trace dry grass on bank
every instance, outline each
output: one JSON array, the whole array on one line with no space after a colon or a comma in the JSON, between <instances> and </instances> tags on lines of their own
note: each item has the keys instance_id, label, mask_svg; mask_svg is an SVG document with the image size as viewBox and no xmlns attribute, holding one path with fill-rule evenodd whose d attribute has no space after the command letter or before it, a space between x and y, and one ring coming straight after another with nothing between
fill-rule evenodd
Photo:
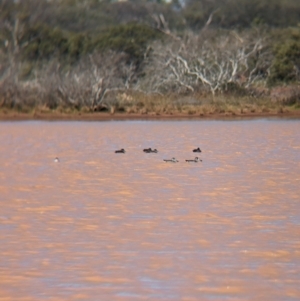
<instances>
[{"instance_id":1,"label":"dry grass on bank","mask_svg":"<svg viewBox=\"0 0 300 301\"><path fill-rule=\"evenodd\" d=\"M214 97L210 94L176 95L148 95L140 92L130 93L118 93L108 98L95 110L85 105L79 106L72 106L71 104L61 103L54 107L47 106L47 102L39 99L29 98L30 101L18 101L15 106L11 101L8 106L0 97L0 118L4 119L9 116L23 116L27 115L29 119L38 116L50 117L55 115L59 120L59 116L63 119L67 116L98 116L105 115L142 116L146 117L173 116L199 117L214 116L246 116L287 114L300 115L300 90L295 93L290 92L285 94L279 89L259 97L249 96L238 96L221 94Z\"/></svg>"},{"instance_id":2,"label":"dry grass on bank","mask_svg":"<svg viewBox=\"0 0 300 301\"><path fill-rule=\"evenodd\" d=\"M116 95L118 100L114 102L114 106L106 105L110 112L124 112L129 114L172 115L198 115L200 116L216 114L233 115L252 114L261 113L279 114L287 112L294 112L300 109L300 88L294 89L294 92L287 93L278 97L274 97L275 93L268 92L263 95L255 96L247 95L241 96L229 94L221 94L214 96L208 93L196 93L188 95L176 95L172 94L166 95L150 95L139 93L126 94L126 93ZM104 101L104 109L106 103Z\"/></svg>"}]
</instances>

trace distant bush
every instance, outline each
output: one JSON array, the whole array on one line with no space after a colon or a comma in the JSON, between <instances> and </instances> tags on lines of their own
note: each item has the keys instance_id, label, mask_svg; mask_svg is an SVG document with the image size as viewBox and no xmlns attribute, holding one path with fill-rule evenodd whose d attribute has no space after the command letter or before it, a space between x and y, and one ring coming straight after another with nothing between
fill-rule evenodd
<instances>
[{"instance_id":1,"label":"distant bush","mask_svg":"<svg viewBox=\"0 0 300 301\"><path fill-rule=\"evenodd\" d=\"M202 28L209 19L210 14L213 13L213 17L211 21L211 26L227 28L248 28L254 25L264 25L280 27L291 26L295 26L299 23L300 6L300 2L293 0L216 0L212 1L208 0L189 0L182 13L186 21L186 24L192 29L197 29Z\"/></svg>"},{"instance_id":2,"label":"distant bush","mask_svg":"<svg viewBox=\"0 0 300 301\"><path fill-rule=\"evenodd\" d=\"M25 60L35 61L44 60L48 60L52 58L58 58L67 60L68 63L73 62L77 60L82 55L86 53L88 46L89 38L80 33L79 34L66 32L58 28L51 28L44 24L36 24L29 28L23 38L23 44L27 43L22 52L22 58Z\"/></svg>"},{"instance_id":3,"label":"distant bush","mask_svg":"<svg viewBox=\"0 0 300 301\"><path fill-rule=\"evenodd\" d=\"M106 30L105 32L98 35L94 38L90 45L90 50L96 49L104 51L105 50L112 50L118 52L123 52L129 55L130 59L133 59L139 61L142 59L145 54L146 48L150 41L161 38L162 34L158 31L146 25L134 22L123 25L114 26Z\"/></svg>"},{"instance_id":4,"label":"distant bush","mask_svg":"<svg viewBox=\"0 0 300 301\"><path fill-rule=\"evenodd\" d=\"M29 28L23 38L24 43L28 43L24 49L22 53L24 59L34 60L45 59L50 59L51 57L58 56L62 55L66 53L68 49L68 40L63 31L57 28L51 28L44 24L36 24Z\"/></svg>"},{"instance_id":5,"label":"distant bush","mask_svg":"<svg viewBox=\"0 0 300 301\"><path fill-rule=\"evenodd\" d=\"M22 38L21 44L26 45L22 47L21 55L22 61L30 61L35 62L49 60L57 57L63 64L71 64L77 62L83 56L89 53L96 51L100 52L113 51L127 54L130 62L140 63L143 59L149 42L162 37L162 33L146 25L137 23L132 23L110 27L104 32L94 35L79 33L75 33L64 31L59 28L53 28L39 23L27 28Z\"/></svg>"},{"instance_id":6,"label":"distant bush","mask_svg":"<svg viewBox=\"0 0 300 301\"><path fill-rule=\"evenodd\" d=\"M278 41L274 49L274 58L269 79L269 83L273 84L277 82L288 82L295 81L300 79L300 29L291 29L280 32L280 37L277 37Z\"/></svg>"}]
</instances>

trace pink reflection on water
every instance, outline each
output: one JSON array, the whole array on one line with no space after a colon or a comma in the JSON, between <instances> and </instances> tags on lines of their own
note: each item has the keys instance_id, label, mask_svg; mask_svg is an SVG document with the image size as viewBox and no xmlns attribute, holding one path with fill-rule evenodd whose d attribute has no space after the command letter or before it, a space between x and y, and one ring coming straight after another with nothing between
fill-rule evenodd
<instances>
[{"instance_id":1,"label":"pink reflection on water","mask_svg":"<svg viewBox=\"0 0 300 301\"><path fill-rule=\"evenodd\" d=\"M0 205L0 300L141 300L298 300L300 296L300 182L300 149L299 120L252 120L246 121L214 121L48 122L0 122ZM193 164L184 161L195 157L192 150L198 146L203 150L198 156L204 161ZM158 153L146 154L141 150L150 147L158 149ZM166 164L163 159L174 157L180 161L175 164ZM114 154L115 149L126 148L126 154ZM61 162L52 161L58 156Z\"/></svg>"}]
</instances>

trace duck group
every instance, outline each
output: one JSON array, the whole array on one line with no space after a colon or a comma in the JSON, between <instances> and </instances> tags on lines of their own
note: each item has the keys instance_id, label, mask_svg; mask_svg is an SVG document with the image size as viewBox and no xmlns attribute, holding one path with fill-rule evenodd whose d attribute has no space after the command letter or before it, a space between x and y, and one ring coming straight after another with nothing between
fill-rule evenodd
<instances>
[{"instance_id":1,"label":"duck group","mask_svg":"<svg viewBox=\"0 0 300 301\"><path fill-rule=\"evenodd\" d=\"M142 152L149 153L157 153L158 152L157 149L147 148L142 150L144 151Z\"/></svg>"},{"instance_id":2,"label":"duck group","mask_svg":"<svg viewBox=\"0 0 300 301\"><path fill-rule=\"evenodd\" d=\"M184 161L191 163L195 163L202 162L202 160L198 157L193 158L195 159L187 159ZM146 148L142 150L144 151L142 152L147 153L158 153L158 149ZM179 162L176 158L172 157L174 158L168 159L163 159L164 162L176 163ZM123 149L116 150L115 153L125 153L125 149L121 148ZM194 152L202 152L200 148L198 146L198 148L191 150Z\"/></svg>"},{"instance_id":3,"label":"duck group","mask_svg":"<svg viewBox=\"0 0 300 301\"><path fill-rule=\"evenodd\" d=\"M186 159L185 162L191 163L195 163L202 162L202 160L198 157L193 158L195 159ZM158 153L158 149L146 148L142 150L144 151L142 152L147 153ZM172 159L163 159L164 162L176 163L179 162L175 157L170 158ZM119 154L125 154L126 152L124 148L122 148L114 151L116 152L114 153ZM192 152L202 152L200 148L199 147L197 148L192 150ZM55 157L53 161L56 163L60 162L60 159L57 157Z\"/></svg>"}]
</instances>

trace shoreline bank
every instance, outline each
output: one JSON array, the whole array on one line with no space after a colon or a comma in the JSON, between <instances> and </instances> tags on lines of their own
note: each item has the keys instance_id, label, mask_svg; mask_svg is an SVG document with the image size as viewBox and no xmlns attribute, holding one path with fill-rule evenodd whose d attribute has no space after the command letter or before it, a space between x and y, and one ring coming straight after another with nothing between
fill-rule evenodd
<instances>
[{"instance_id":1,"label":"shoreline bank","mask_svg":"<svg viewBox=\"0 0 300 301\"><path fill-rule=\"evenodd\" d=\"M300 118L300 109L299 111L276 113L271 112L253 113L219 113L197 114L155 114L157 113L149 114L123 113L115 113L113 114L105 112L84 113L80 112L68 113L55 112L47 113L21 113L12 111L10 112L0 112L0 121L28 121L32 120L50 121L108 121L112 120L116 121L129 120L169 120L184 119L189 120L206 119L227 120L234 119L271 118Z\"/></svg>"}]
</instances>

